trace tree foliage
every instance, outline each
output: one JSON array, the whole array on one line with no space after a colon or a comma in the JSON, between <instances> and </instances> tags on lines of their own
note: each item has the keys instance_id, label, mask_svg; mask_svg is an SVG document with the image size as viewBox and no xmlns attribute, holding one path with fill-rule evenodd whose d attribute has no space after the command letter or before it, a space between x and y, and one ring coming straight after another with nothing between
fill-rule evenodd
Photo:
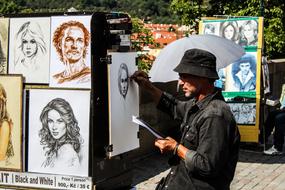
<instances>
[{"instance_id":1,"label":"tree foliage","mask_svg":"<svg viewBox=\"0 0 285 190\"><path fill-rule=\"evenodd\" d=\"M271 57L279 57L285 55L285 11L284 0L230 0L232 1L224 0L147 0L143 1L139 0L68 0L48 0L0 0L0 13L4 14L8 13L35 12L63 12L72 7L82 11L119 11L128 13L133 17L141 18L144 22L176 24L183 24L190 25L198 30L198 22L201 17L217 15L246 16L260 16L261 8L261 2L264 1L264 23L265 45L265 53Z\"/></svg>"},{"instance_id":2,"label":"tree foliage","mask_svg":"<svg viewBox=\"0 0 285 190\"><path fill-rule=\"evenodd\" d=\"M270 0L264 1L263 9L262 7L261 0L244 0L246 1L236 0L229 1L223 0L211 0L207 1L195 0L187 1L189 0L173 0L171 4L171 10L181 18L182 24L191 25L197 28L197 24L201 17L208 16L208 17L216 15L244 16L260 16L262 12L264 19L264 33L265 43L264 41L265 49L265 54L272 58L277 58L285 55L285 11L284 0Z\"/></svg>"},{"instance_id":3,"label":"tree foliage","mask_svg":"<svg viewBox=\"0 0 285 190\"><path fill-rule=\"evenodd\" d=\"M151 67L153 60L152 56L147 54L148 53L143 53L143 47L148 46L159 47L159 44L155 42L151 30L144 27L144 23L141 19L137 18L132 18L132 23L133 27L132 32L133 36L132 37L132 48L139 52L142 52L139 54L138 61L138 65L139 69L148 72Z\"/></svg>"},{"instance_id":4,"label":"tree foliage","mask_svg":"<svg viewBox=\"0 0 285 190\"><path fill-rule=\"evenodd\" d=\"M18 4L17 5L14 1L8 0L0 0L0 13L4 14L11 13L15 13L19 12L20 8Z\"/></svg>"}]
</instances>

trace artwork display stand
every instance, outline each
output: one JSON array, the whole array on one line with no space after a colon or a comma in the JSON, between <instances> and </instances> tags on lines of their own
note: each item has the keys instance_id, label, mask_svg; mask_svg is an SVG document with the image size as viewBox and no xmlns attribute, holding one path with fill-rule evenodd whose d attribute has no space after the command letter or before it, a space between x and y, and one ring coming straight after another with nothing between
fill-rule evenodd
<instances>
[{"instance_id":1,"label":"artwork display stand","mask_svg":"<svg viewBox=\"0 0 285 190\"><path fill-rule=\"evenodd\" d=\"M238 44L244 48L245 54L240 59L221 69L218 72L220 79L216 81L216 86L222 89L223 95L226 101L229 105L236 119L241 136L241 142L259 142L259 135L263 121L262 100L264 97L264 92L263 88L267 88L267 92L269 89L269 78L262 82L262 78L265 78L265 75L262 77L262 60L263 38L263 17L241 17L219 16L217 17L208 17L201 20L199 27L199 34L209 34L221 36ZM268 82L268 87L264 87L263 83Z\"/></svg>"},{"instance_id":2,"label":"artwork display stand","mask_svg":"<svg viewBox=\"0 0 285 190\"><path fill-rule=\"evenodd\" d=\"M123 13L86 12L82 13L74 13L36 14L4 15L4 19L12 21L15 25L5 28L6 32L10 35L9 48L5 54L7 58L6 72L2 76L9 76L16 73L23 77L22 89L23 97L22 110L17 110L23 113L21 124L14 126L22 129L23 137L19 145L24 149L19 153L22 167L16 170L0 169L0 187L12 189L28 189L32 188L43 189L80 189L84 190L93 189L111 189L115 187L127 187L131 185L131 170L132 164L126 155L129 151L139 148L138 126L127 118L119 125L114 125L126 115L138 115L138 87L128 79L119 78L123 74L119 74L117 64L124 64L128 66L129 77L136 68L136 52L131 52L130 39L132 25L130 17ZM39 57L49 64L49 69L41 70L40 72L49 72L49 81L46 77L38 81L36 77L43 76L38 72L35 78L32 71L16 71L11 68L16 65L17 56L14 50L17 46L13 47L20 26L28 25L38 19L50 22L51 31L43 29L44 25L39 25L43 30L43 36L50 34L50 38L45 41L45 37L42 37L43 52L47 58ZM73 68L69 67L66 71L62 66L60 76L63 80L55 80L56 72L59 73L59 64L68 65L69 60L62 55L64 51L68 52L68 45L75 42L84 49L81 55L86 60L81 63L87 66L71 77L65 77L67 73L72 73ZM64 154L76 155L70 165L64 166L64 171L55 165L67 162L60 155L60 151L68 151ZM26 36L26 41L22 39L22 50L25 51L25 43L38 43L38 38L30 39ZM70 170L76 160L86 165L74 171ZM80 55L79 50L69 51L70 59ZM60 33L59 27L65 25L70 27L66 33ZM121 116L116 116L117 104L121 102ZM56 40L72 39L57 47ZM122 137L118 133L122 130L129 134L128 138ZM127 90L121 89L124 81L129 81ZM88 85L78 85L79 83L88 81ZM67 120L72 120L74 124L68 124ZM86 27L87 32L83 30L82 24ZM58 126L64 126L61 132ZM67 111L70 116L63 116ZM121 142L126 148L121 149ZM46 139L57 139L51 142ZM72 81L79 78L78 83ZM25 52L30 54L32 49ZM60 133L69 134L60 136ZM69 39L64 35L70 35ZM60 147L66 146L64 150ZM62 36L54 37L58 34ZM37 44L37 48L41 47Z\"/></svg>"}]
</instances>

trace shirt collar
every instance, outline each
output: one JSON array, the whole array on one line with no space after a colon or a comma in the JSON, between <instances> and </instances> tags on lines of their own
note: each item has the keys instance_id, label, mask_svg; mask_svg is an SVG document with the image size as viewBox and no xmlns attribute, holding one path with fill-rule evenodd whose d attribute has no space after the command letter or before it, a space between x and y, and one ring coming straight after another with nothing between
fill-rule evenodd
<instances>
[{"instance_id":1,"label":"shirt collar","mask_svg":"<svg viewBox=\"0 0 285 190\"><path fill-rule=\"evenodd\" d=\"M214 92L212 94L208 94L205 98L200 101L196 101L196 104L193 106L196 107L197 105L198 109L203 109L208 105L211 100L215 99L219 99L224 100L223 96L222 95L221 90L220 90L216 88L215 88Z\"/></svg>"}]
</instances>

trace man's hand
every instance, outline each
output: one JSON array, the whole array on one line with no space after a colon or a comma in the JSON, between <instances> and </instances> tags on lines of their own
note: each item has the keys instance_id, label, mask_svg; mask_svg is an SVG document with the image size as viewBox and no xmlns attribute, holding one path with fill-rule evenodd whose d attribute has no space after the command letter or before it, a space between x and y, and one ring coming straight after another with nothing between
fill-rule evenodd
<instances>
[{"instance_id":1,"label":"man's hand","mask_svg":"<svg viewBox=\"0 0 285 190\"><path fill-rule=\"evenodd\" d=\"M151 85L152 87L151 81L150 83L149 78L147 74L148 73L146 73L142 71L137 71L129 78L132 80L133 80L138 83L138 85L144 88L150 88Z\"/></svg>"},{"instance_id":2,"label":"man's hand","mask_svg":"<svg viewBox=\"0 0 285 190\"><path fill-rule=\"evenodd\" d=\"M156 139L155 142L155 146L156 146L160 149L161 153L169 152L173 152L177 143L174 139L170 137L166 137L165 139Z\"/></svg>"}]
</instances>

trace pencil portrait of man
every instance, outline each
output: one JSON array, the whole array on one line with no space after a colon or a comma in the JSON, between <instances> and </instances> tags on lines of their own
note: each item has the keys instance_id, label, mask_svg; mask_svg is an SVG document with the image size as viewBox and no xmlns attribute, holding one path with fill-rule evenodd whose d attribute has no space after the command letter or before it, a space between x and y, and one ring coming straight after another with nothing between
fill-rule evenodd
<instances>
[{"instance_id":1,"label":"pencil portrait of man","mask_svg":"<svg viewBox=\"0 0 285 190\"><path fill-rule=\"evenodd\" d=\"M55 50L58 60L59 58L60 63L51 63L54 65L51 67L60 67L54 64L61 64L61 70L57 69L56 71L52 72L50 78L55 86L68 87L85 87L84 83L90 83L91 77L91 70L88 61L88 57L90 41L90 34L86 26L79 20L69 20L61 23L56 27L53 33L52 40L52 44Z\"/></svg>"}]
</instances>

